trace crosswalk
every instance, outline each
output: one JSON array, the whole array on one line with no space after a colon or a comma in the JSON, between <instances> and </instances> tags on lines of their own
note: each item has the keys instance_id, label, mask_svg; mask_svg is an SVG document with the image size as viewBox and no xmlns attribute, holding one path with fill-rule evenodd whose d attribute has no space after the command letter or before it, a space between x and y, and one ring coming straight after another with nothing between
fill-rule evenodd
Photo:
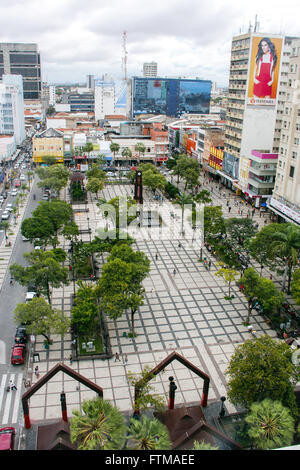
<instances>
[{"instance_id":1,"label":"crosswalk","mask_svg":"<svg viewBox=\"0 0 300 470\"><path fill-rule=\"evenodd\" d=\"M2 375L0 386L0 427L8 425L13 425L18 423L18 418L20 410L20 406L23 384L23 373L9 373ZM17 388L17 390L7 392L7 388L11 379L14 382Z\"/></svg>"}]
</instances>

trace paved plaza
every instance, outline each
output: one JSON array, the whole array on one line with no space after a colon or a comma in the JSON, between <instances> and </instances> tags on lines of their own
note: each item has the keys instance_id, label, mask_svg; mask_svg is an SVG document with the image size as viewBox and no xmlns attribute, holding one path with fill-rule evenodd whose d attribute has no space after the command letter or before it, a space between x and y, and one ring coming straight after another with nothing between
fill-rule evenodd
<instances>
[{"instance_id":1,"label":"paved plaza","mask_svg":"<svg viewBox=\"0 0 300 470\"><path fill-rule=\"evenodd\" d=\"M94 359L69 362L71 351L71 337L68 333L63 340L58 336L52 335L53 343L48 351L44 350L43 337L37 337L34 349L40 356L39 370L42 375L61 361L102 387L104 391L104 398L110 400L124 412L132 410L134 389L128 384L127 371L139 373L146 364L152 368L174 351L180 354L210 376L211 380L208 399L208 403L220 399L221 395L226 395L226 379L224 373L236 346L252 336L243 324L246 317L247 309L245 299L236 286L232 286L233 301L223 299L228 292L228 287L223 280L216 277L217 266L213 258L211 269L207 270L199 260L199 247L182 239L180 248L177 239L153 239L144 234L138 238L134 248L145 252L151 262L151 272L144 282L146 291L145 302L135 317L135 330L138 336L132 339L122 334L130 331L130 315L125 314L117 320L107 320L112 351L120 353L121 361L116 362L114 357L108 360ZM94 393L65 374L58 373L30 399L30 415L33 420L56 418L61 417L60 396L61 390L65 390L69 416L72 409L79 409L83 400L94 397ZM159 375L153 383L156 392L163 395L168 399L169 375L174 376L177 387L175 403L195 404L201 401L203 381L185 368L182 364L175 361L166 368L164 373ZM82 206L73 205L76 223L82 228L91 227L93 240L97 228L104 225L94 197L89 195L88 208L90 212L77 212ZM67 316L70 312L73 284L53 291L53 307L62 309ZM128 185L109 185L102 191L101 196L108 200L118 195L132 195L132 187ZM259 336L266 334L276 338L276 333L270 329L264 320L254 311L251 320L253 326ZM165 203L162 209L166 216L171 210L180 215L180 209L175 209L171 203ZM33 372L34 366L31 362L27 377L36 382ZM226 400L227 412L235 412L236 408ZM68 248L70 242L60 239L61 247ZM81 238L88 242L90 234L84 233ZM125 353L128 357L128 365L122 363ZM99 259L100 266L106 260L102 255ZM203 256L209 257L209 253L203 249ZM234 216L234 208L229 217Z\"/></svg>"}]
</instances>

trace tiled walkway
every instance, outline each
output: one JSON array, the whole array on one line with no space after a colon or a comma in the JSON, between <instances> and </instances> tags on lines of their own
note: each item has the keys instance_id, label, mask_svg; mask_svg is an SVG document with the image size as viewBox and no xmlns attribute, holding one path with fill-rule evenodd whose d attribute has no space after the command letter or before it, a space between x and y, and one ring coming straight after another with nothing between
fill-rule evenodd
<instances>
[{"instance_id":1,"label":"tiled walkway","mask_svg":"<svg viewBox=\"0 0 300 470\"><path fill-rule=\"evenodd\" d=\"M205 372L211 377L209 396L209 403L226 394L226 381L224 373L236 345L251 337L243 323L247 313L245 299L234 285L231 292L236 296L231 302L223 298L229 291L223 280L215 277L216 267L214 261L209 271L199 261L199 249L185 242L179 248L177 239L163 240L144 239L141 237L136 244L137 249L145 252L151 262L151 271L144 283L146 291L145 303L136 315L135 326L137 337L133 339L123 336L124 332L130 332L130 316L126 314L116 321L108 320L109 333L113 353L119 352L122 360L124 354L128 354L128 366L119 361L98 359L75 361L70 366L71 338L69 334L63 340L57 336L52 335L53 343L48 352L44 349L42 336L36 338L35 349L40 355L39 371L42 375L53 367L57 362L62 361L103 388L105 399L109 399L123 411L132 410L133 394L133 387L129 386L126 371L139 373L146 364L152 368L172 352L176 351ZM65 390L69 416L72 409L78 409L84 399L93 397L94 394L68 376L58 373L30 399L30 414L32 419L47 419L61 417L59 392ZM165 373L156 378L155 391L168 397L169 375L174 376L177 387L176 396L176 403L198 403L201 399L203 382L178 362L174 362L165 368ZM94 198L88 201L89 213L79 212L75 215L75 221L82 227L86 228L88 215L93 239L97 226L103 225ZM68 315L70 311L70 297L73 291L73 285L53 291L53 306L61 309ZM251 320L257 335L268 334L273 337L277 336L255 311ZM103 191L103 196L108 200L117 195L131 194L131 186L110 186ZM226 407L229 412L237 411L227 400ZM27 375L35 382L36 380L31 367ZM89 240L89 235L84 233L83 240ZM166 213L171 210L171 206L164 209ZM209 254L203 250L204 256ZM172 274L175 267L176 275Z\"/></svg>"}]
</instances>

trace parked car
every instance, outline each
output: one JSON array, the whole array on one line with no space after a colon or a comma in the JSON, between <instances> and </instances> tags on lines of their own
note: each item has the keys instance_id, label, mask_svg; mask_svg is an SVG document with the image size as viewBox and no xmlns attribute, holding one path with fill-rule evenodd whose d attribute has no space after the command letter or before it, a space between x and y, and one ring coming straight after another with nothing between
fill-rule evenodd
<instances>
[{"instance_id":1,"label":"parked car","mask_svg":"<svg viewBox=\"0 0 300 470\"><path fill-rule=\"evenodd\" d=\"M26 330L26 327L22 324L16 328L15 337L15 343L19 343L24 344L26 343L28 338Z\"/></svg>"},{"instance_id":2,"label":"parked car","mask_svg":"<svg viewBox=\"0 0 300 470\"><path fill-rule=\"evenodd\" d=\"M8 450L14 450L15 440L15 428L13 427L3 427L5 428L0 428L0 451L3 450L3 451Z\"/></svg>"},{"instance_id":3,"label":"parked car","mask_svg":"<svg viewBox=\"0 0 300 470\"><path fill-rule=\"evenodd\" d=\"M20 181L25 181L26 179L25 175L22 174L20 177Z\"/></svg>"},{"instance_id":4,"label":"parked car","mask_svg":"<svg viewBox=\"0 0 300 470\"><path fill-rule=\"evenodd\" d=\"M11 359L11 364L15 365L24 364L25 360L26 349L26 345L25 344L17 343L13 346L12 350Z\"/></svg>"},{"instance_id":5,"label":"parked car","mask_svg":"<svg viewBox=\"0 0 300 470\"><path fill-rule=\"evenodd\" d=\"M44 193L42 197L42 201L43 200L49 201L50 197L48 193Z\"/></svg>"},{"instance_id":6,"label":"parked car","mask_svg":"<svg viewBox=\"0 0 300 470\"><path fill-rule=\"evenodd\" d=\"M24 236L22 236L22 241L24 242L26 242L31 241L29 239Z\"/></svg>"},{"instance_id":7,"label":"parked car","mask_svg":"<svg viewBox=\"0 0 300 470\"><path fill-rule=\"evenodd\" d=\"M10 203L8 203L5 208L5 211L12 212L13 210L13 205Z\"/></svg>"},{"instance_id":8,"label":"parked car","mask_svg":"<svg viewBox=\"0 0 300 470\"><path fill-rule=\"evenodd\" d=\"M7 197L7 192L6 191L2 193L2 196L5 200Z\"/></svg>"},{"instance_id":9,"label":"parked car","mask_svg":"<svg viewBox=\"0 0 300 470\"><path fill-rule=\"evenodd\" d=\"M38 296L37 292L27 292L26 295L25 302L27 303L33 299L34 298L38 297Z\"/></svg>"},{"instance_id":10,"label":"parked car","mask_svg":"<svg viewBox=\"0 0 300 470\"><path fill-rule=\"evenodd\" d=\"M15 189L11 191L11 195L13 196L17 196L18 192L17 189Z\"/></svg>"},{"instance_id":11,"label":"parked car","mask_svg":"<svg viewBox=\"0 0 300 470\"><path fill-rule=\"evenodd\" d=\"M15 186L16 188L21 186L21 181L22 180L18 179L16 180L15 181Z\"/></svg>"},{"instance_id":12,"label":"parked car","mask_svg":"<svg viewBox=\"0 0 300 470\"><path fill-rule=\"evenodd\" d=\"M4 220L8 220L10 216L10 213L8 211L4 211L1 216L1 219Z\"/></svg>"},{"instance_id":13,"label":"parked car","mask_svg":"<svg viewBox=\"0 0 300 470\"><path fill-rule=\"evenodd\" d=\"M0 202L1 204L5 201L4 200L3 196L0 196Z\"/></svg>"}]
</instances>

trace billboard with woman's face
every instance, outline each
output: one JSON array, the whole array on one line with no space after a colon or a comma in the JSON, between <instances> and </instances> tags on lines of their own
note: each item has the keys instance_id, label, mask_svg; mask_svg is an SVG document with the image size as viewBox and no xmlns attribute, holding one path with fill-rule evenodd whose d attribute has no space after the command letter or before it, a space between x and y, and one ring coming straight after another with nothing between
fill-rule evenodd
<instances>
[{"instance_id":1,"label":"billboard with woman's face","mask_svg":"<svg viewBox=\"0 0 300 470\"><path fill-rule=\"evenodd\" d=\"M254 36L252 39L252 49L250 63L248 93L247 105L275 106L278 91L280 63L283 39L258 36Z\"/></svg>"}]
</instances>

